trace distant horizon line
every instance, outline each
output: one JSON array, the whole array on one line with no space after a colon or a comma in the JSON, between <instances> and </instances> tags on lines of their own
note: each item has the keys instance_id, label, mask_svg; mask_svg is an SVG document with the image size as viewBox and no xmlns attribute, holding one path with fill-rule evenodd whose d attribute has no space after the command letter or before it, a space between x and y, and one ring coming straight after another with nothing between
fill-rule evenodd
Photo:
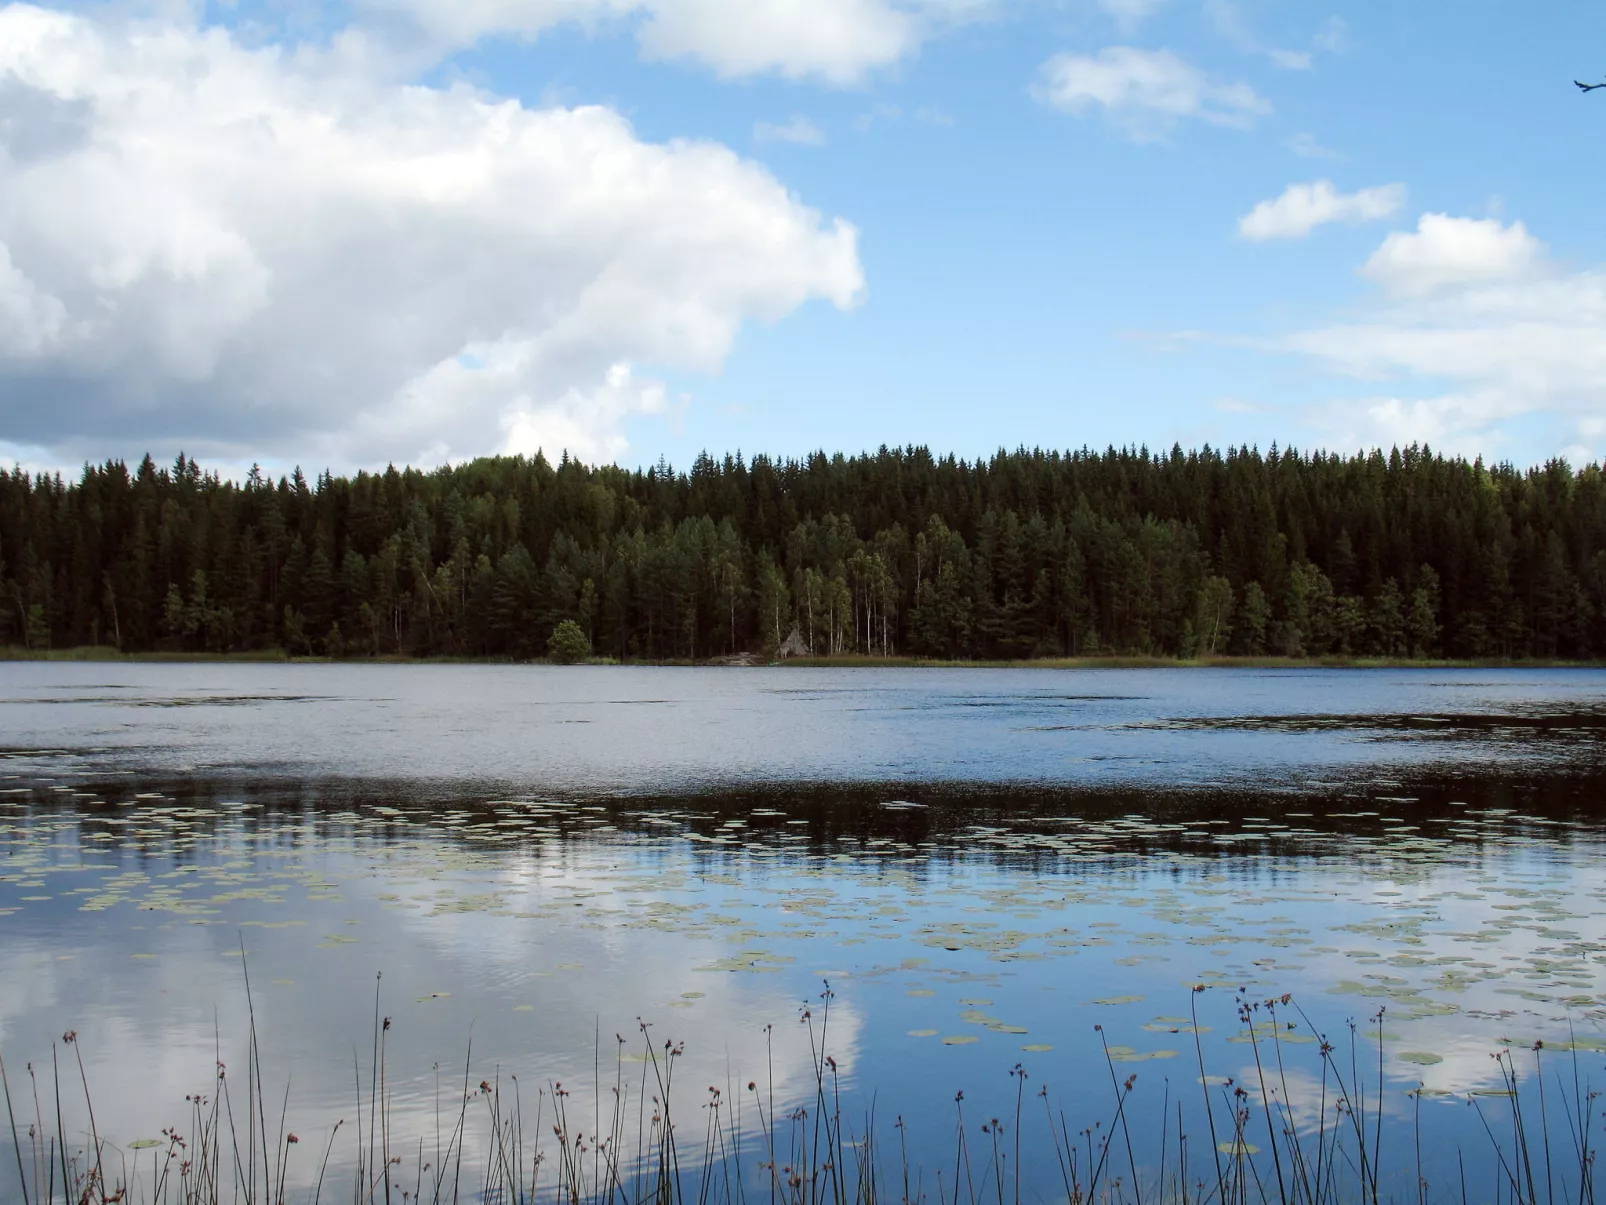
<instances>
[{"instance_id":1,"label":"distant horizon line","mask_svg":"<svg viewBox=\"0 0 1606 1205\"><path fill-rule=\"evenodd\" d=\"M588 461L563 449L553 458L540 448L533 453L498 452L457 459L446 458L432 465L390 461L382 468L358 467L338 472L326 466L312 478L356 478L415 472L427 474L455 471L475 463L505 461L544 462L555 471L570 463L587 472L617 471L632 475L686 477L705 464L749 468L761 463L783 468L807 467L817 460L873 461L888 456L912 458L929 457L932 463L981 468L1007 458L1058 459L1140 459L1154 464L1176 459L1292 458L1304 462L1413 458L1468 466L1494 472L1531 474L1562 466L1575 475L1603 468L1600 459L1574 464L1562 453L1524 466L1512 460L1437 451L1428 443L1374 445L1343 452L1320 446L1308 451L1274 439L1263 453L1258 443L1214 444L1207 441L1189 448L1176 441L1168 451L1154 451L1147 443L1063 448L1021 444L1012 449L1001 445L992 453L967 458L955 452L937 453L927 443L880 444L873 450L827 452L822 446L803 454L745 453L739 448L716 455L705 448L693 457L689 466L679 468L662 453L654 463L627 467L617 461ZM243 484L254 476L263 482L286 481L308 476L299 462L289 469L265 470L259 460L237 476L202 468L200 460L181 449L170 464L162 465L148 449L137 459L112 455L96 462L85 458L73 481L87 474L120 467L136 475L148 461L159 472L197 471L201 477ZM69 479L67 469L29 469L17 458L10 470L0 468L4 475Z\"/></svg>"}]
</instances>

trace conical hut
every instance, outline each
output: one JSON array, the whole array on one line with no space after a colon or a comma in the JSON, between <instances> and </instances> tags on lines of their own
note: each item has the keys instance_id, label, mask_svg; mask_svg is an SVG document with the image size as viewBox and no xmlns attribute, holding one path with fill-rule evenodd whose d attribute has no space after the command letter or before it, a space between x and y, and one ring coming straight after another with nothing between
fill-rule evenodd
<instances>
[{"instance_id":1,"label":"conical hut","mask_svg":"<svg viewBox=\"0 0 1606 1205\"><path fill-rule=\"evenodd\" d=\"M804 640L798 627L794 626L787 638L777 649L777 658L784 659L810 655L811 651L808 645Z\"/></svg>"}]
</instances>

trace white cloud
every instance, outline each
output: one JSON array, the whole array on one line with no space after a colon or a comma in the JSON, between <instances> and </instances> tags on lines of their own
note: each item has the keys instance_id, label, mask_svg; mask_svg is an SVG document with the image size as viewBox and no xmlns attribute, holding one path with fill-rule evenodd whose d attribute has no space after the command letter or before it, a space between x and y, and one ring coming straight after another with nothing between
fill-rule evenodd
<instances>
[{"instance_id":1,"label":"white cloud","mask_svg":"<svg viewBox=\"0 0 1606 1205\"><path fill-rule=\"evenodd\" d=\"M631 16L642 8L642 0L354 0L361 27L382 37L412 39L421 36L435 50L449 50L471 45L488 34L501 33L533 38L561 25L572 24L593 31L611 21Z\"/></svg>"},{"instance_id":2,"label":"white cloud","mask_svg":"<svg viewBox=\"0 0 1606 1205\"><path fill-rule=\"evenodd\" d=\"M40 293L35 284L12 263L8 247L0 241L0 353L22 358L44 355L65 333L66 309L56 297Z\"/></svg>"},{"instance_id":3,"label":"white cloud","mask_svg":"<svg viewBox=\"0 0 1606 1205\"><path fill-rule=\"evenodd\" d=\"M1317 407L1313 420L1345 443L1383 444L1424 440L1446 450L1484 453L1515 443L1522 427L1537 423L1567 432L1567 447L1600 447L1602 400L1606 395L1606 269L1566 273L1544 258L1543 247L1520 225L1428 214L1413 235L1391 234L1365 269L1388 290L1387 299L1360 320L1302 330L1283 337L1275 346L1313 359L1344 376L1386 384L1361 397Z\"/></svg>"},{"instance_id":4,"label":"white cloud","mask_svg":"<svg viewBox=\"0 0 1606 1205\"><path fill-rule=\"evenodd\" d=\"M854 118L852 124L854 129L860 133L867 133L878 123L898 122L902 120L904 115L901 106L887 104L879 104Z\"/></svg>"},{"instance_id":5,"label":"white cloud","mask_svg":"<svg viewBox=\"0 0 1606 1205\"><path fill-rule=\"evenodd\" d=\"M1334 54L1346 53L1352 46L1347 23L1340 17L1335 15L1329 17L1315 37L1314 42L1317 49Z\"/></svg>"},{"instance_id":6,"label":"white cloud","mask_svg":"<svg viewBox=\"0 0 1606 1205\"><path fill-rule=\"evenodd\" d=\"M1239 6L1231 0L1206 0L1205 10L1219 32L1243 52L1265 56L1279 68L1286 70L1307 70L1312 66L1313 57L1309 52L1284 49L1265 45L1253 33Z\"/></svg>"},{"instance_id":7,"label":"white cloud","mask_svg":"<svg viewBox=\"0 0 1606 1205\"><path fill-rule=\"evenodd\" d=\"M1240 236L1251 241L1306 238L1317 226L1337 222L1354 224L1385 219L1394 215L1405 203L1404 185L1393 184L1361 190L1350 194L1339 193L1331 181L1323 179L1311 183L1291 185L1277 198L1260 202L1239 223Z\"/></svg>"},{"instance_id":8,"label":"white cloud","mask_svg":"<svg viewBox=\"0 0 1606 1205\"><path fill-rule=\"evenodd\" d=\"M754 140L761 143L780 142L811 146L823 146L827 141L824 132L810 120L800 115L795 115L786 123L756 122L754 128Z\"/></svg>"},{"instance_id":9,"label":"white cloud","mask_svg":"<svg viewBox=\"0 0 1606 1205\"><path fill-rule=\"evenodd\" d=\"M918 18L907 10L865 0L746 0L734 4L726 0L669 0L650 4L651 15L641 33L642 50L652 58L691 58L708 64L725 77L744 77L772 71L791 78L818 77L835 84L854 83L872 70L896 62L913 53L923 38Z\"/></svg>"},{"instance_id":10,"label":"white cloud","mask_svg":"<svg viewBox=\"0 0 1606 1205\"><path fill-rule=\"evenodd\" d=\"M501 412L506 434L505 451L530 455L542 449L552 452L564 448L588 463L618 461L628 447L621 425L628 416L661 414L668 409L666 390L660 381L637 381L629 364L612 365L599 386L590 389L572 388L555 401L531 405L531 400L521 396Z\"/></svg>"},{"instance_id":11,"label":"white cloud","mask_svg":"<svg viewBox=\"0 0 1606 1205\"><path fill-rule=\"evenodd\" d=\"M1130 33L1134 31L1157 12L1167 0L1098 0L1098 6L1115 21L1118 28L1124 33Z\"/></svg>"},{"instance_id":12,"label":"white cloud","mask_svg":"<svg viewBox=\"0 0 1606 1205\"><path fill-rule=\"evenodd\" d=\"M1034 93L1044 103L1074 114L1100 108L1138 140L1157 137L1181 119L1197 119L1221 126L1248 127L1259 116L1271 112L1271 106L1245 83L1218 81L1168 50L1151 51L1117 45L1104 49L1095 56L1060 54L1045 63Z\"/></svg>"},{"instance_id":13,"label":"white cloud","mask_svg":"<svg viewBox=\"0 0 1606 1205\"><path fill-rule=\"evenodd\" d=\"M848 308L864 290L854 228L809 210L761 167L714 143L644 143L618 114L602 107L531 109L466 88L401 87L346 55L243 48L226 31L170 25L137 29L17 4L0 9L0 115L20 98L54 124L44 146L36 123L0 125L0 418L13 442L69 452L178 445L207 456L314 454L340 464L475 454L539 436L617 453L630 415L654 412L654 388L615 366L631 363L716 372L746 321L774 321L814 297Z\"/></svg>"},{"instance_id":14,"label":"white cloud","mask_svg":"<svg viewBox=\"0 0 1606 1205\"><path fill-rule=\"evenodd\" d=\"M1491 405L1489 399L1457 393L1414 399L1383 394L1346 399L1309 408L1305 419L1328 447L1351 449L1405 447L1414 444L1427 446L1442 454L1498 459L1515 443L1500 423L1520 416L1520 412Z\"/></svg>"},{"instance_id":15,"label":"white cloud","mask_svg":"<svg viewBox=\"0 0 1606 1205\"><path fill-rule=\"evenodd\" d=\"M405 36L409 30L442 49L461 47L498 33L533 38L562 23L593 29L627 19L636 32L642 54L650 59L697 61L732 79L772 73L791 79L815 79L836 85L856 84L872 72L908 58L950 26L988 15L997 0L358 0L370 23Z\"/></svg>"},{"instance_id":16,"label":"white cloud","mask_svg":"<svg viewBox=\"0 0 1606 1205\"><path fill-rule=\"evenodd\" d=\"M1415 233L1397 232L1390 235L1362 269L1363 274L1399 296L1425 294L1449 286L1491 282L1528 275L1544 256L1544 248L1519 221L1507 226L1495 219L1454 218L1440 212L1422 215Z\"/></svg>"},{"instance_id":17,"label":"white cloud","mask_svg":"<svg viewBox=\"0 0 1606 1205\"><path fill-rule=\"evenodd\" d=\"M932 128L951 128L956 125L955 119L942 109L933 105L922 105L909 112L897 105L882 103L855 117L851 123L853 129L860 133L868 133L878 124L897 124L907 120Z\"/></svg>"},{"instance_id":18,"label":"white cloud","mask_svg":"<svg viewBox=\"0 0 1606 1205\"><path fill-rule=\"evenodd\" d=\"M1303 158L1314 159L1337 160L1344 158L1340 153L1325 146L1313 135L1307 132L1301 132L1287 139L1284 144L1293 153Z\"/></svg>"}]
</instances>

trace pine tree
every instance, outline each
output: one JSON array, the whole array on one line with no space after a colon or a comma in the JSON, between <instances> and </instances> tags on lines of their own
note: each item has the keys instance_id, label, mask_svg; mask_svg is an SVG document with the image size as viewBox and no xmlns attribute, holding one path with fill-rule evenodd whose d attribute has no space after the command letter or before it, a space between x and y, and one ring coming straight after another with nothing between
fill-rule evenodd
<instances>
[{"instance_id":1,"label":"pine tree","mask_svg":"<svg viewBox=\"0 0 1606 1205\"><path fill-rule=\"evenodd\" d=\"M285 648L300 655L337 645L348 655L463 653L507 657L545 656L547 632L573 618L596 646L622 658L684 658L763 648L812 623L818 648L952 657L1111 652L1172 656L1258 649L1281 654L1578 658L1606 652L1606 474L1555 462L1531 471L1446 458L1417 447L1353 457L1206 447L1193 452L1017 450L973 463L915 448L787 460L698 457L688 474L497 456L426 473L415 470L224 481L184 455L168 466L89 465L77 480L0 469L0 641L39 647L112 641L127 650Z\"/></svg>"},{"instance_id":2,"label":"pine tree","mask_svg":"<svg viewBox=\"0 0 1606 1205\"><path fill-rule=\"evenodd\" d=\"M1439 577L1431 565L1423 565L1419 571L1418 584L1412 595L1410 609L1406 622L1411 656L1419 658L1431 658L1438 654L1440 627L1438 617L1440 598Z\"/></svg>"},{"instance_id":3,"label":"pine tree","mask_svg":"<svg viewBox=\"0 0 1606 1205\"><path fill-rule=\"evenodd\" d=\"M1240 651L1251 656L1262 656L1268 651L1266 644L1271 614L1271 609L1264 590L1258 581L1251 581L1245 586L1243 600L1238 614L1237 635Z\"/></svg>"}]
</instances>

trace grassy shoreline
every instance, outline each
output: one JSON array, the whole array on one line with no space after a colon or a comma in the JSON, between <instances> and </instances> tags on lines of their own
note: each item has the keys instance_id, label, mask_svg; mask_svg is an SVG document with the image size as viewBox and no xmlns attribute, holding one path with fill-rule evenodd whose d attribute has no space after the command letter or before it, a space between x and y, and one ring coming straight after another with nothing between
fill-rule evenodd
<instances>
[{"instance_id":1,"label":"grassy shoreline","mask_svg":"<svg viewBox=\"0 0 1606 1205\"><path fill-rule=\"evenodd\" d=\"M723 657L705 661L592 659L589 666L660 666L743 668L758 666L793 668L958 669L1161 669L1190 668L1313 669L1507 669L1606 668L1606 660L1574 661L1559 660L1447 659L1421 660L1393 658L1327 656L1315 658L1260 656L1221 656L1187 659L1133 655L1040 658L1005 660L954 660L908 656L851 655L796 657L783 661L769 661L761 657L739 664ZM363 657L294 656L280 647L227 653L160 651L127 652L105 645L42 650L0 645L0 662L365 664L402 665L498 665L545 664L494 657L450 656L415 657L397 654Z\"/></svg>"},{"instance_id":2,"label":"grassy shoreline","mask_svg":"<svg viewBox=\"0 0 1606 1205\"><path fill-rule=\"evenodd\" d=\"M802 668L981 668L1058 669L1127 669L1224 668L1291 669L1331 668L1352 669L1413 668L1423 669L1602 668L1606 661L1474 660L1339 657L1299 658L1264 656L1222 656L1190 659L1114 655L1093 657L1061 657L1014 660L950 660L909 657L840 656L836 657L799 657L780 664Z\"/></svg>"}]
</instances>

